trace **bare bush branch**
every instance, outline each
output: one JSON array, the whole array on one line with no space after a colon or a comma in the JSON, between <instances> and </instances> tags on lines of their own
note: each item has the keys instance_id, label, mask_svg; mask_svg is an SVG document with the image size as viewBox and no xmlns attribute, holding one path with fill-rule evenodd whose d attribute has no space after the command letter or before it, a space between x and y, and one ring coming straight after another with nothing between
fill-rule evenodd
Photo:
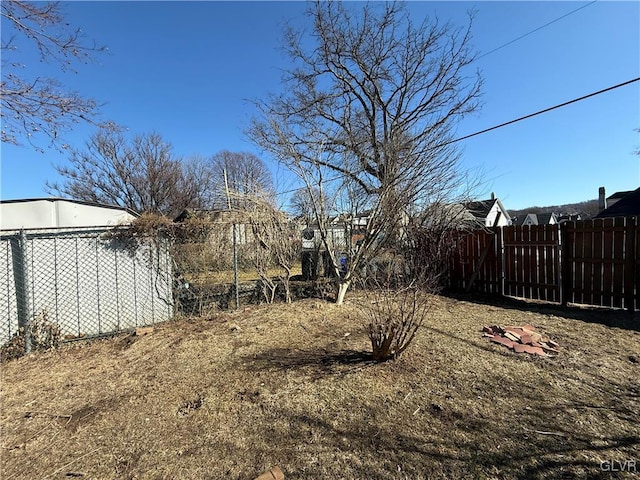
<instances>
[{"instance_id":1,"label":"bare bush branch","mask_svg":"<svg viewBox=\"0 0 640 480\"><path fill-rule=\"evenodd\" d=\"M384 361L397 358L408 348L427 315L429 305L428 296L414 285L410 285L399 289L392 289L380 287L372 289L367 296L368 301L362 303L366 319L368 320L367 331L372 347L373 359L377 361Z\"/></svg>"},{"instance_id":2,"label":"bare bush branch","mask_svg":"<svg viewBox=\"0 0 640 480\"><path fill-rule=\"evenodd\" d=\"M277 266L277 277L284 289L285 301L291 303L290 281L293 267L298 261L300 256L300 241L295 227L286 215L273 206L269 200L253 196L246 196L243 200L244 205L249 206L248 215L256 245L254 256L255 267L265 286L265 298L268 303L273 303L276 293L277 285L273 280L270 273L270 267Z\"/></svg>"}]
</instances>

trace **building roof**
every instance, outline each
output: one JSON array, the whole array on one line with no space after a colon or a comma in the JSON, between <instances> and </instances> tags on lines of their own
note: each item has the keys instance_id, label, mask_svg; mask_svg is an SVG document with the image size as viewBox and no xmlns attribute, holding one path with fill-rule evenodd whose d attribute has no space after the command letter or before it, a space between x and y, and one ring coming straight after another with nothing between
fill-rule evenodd
<instances>
[{"instance_id":1,"label":"building roof","mask_svg":"<svg viewBox=\"0 0 640 480\"><path fill-rule=\"evenodd\" d=\"M111 225L129 224L139 215L131 210L123 207L92 202L53 197L49 198L41 198L6 200L0 201L0 229L7 230L82 227L99 227Z\"/></svg>"},{"instance_id":2,"label":"building roof","mask_svg":"<svg viewBox=\"0 0 640 480\"><path fill-rule=\"evenodd\" d=\"M18 199L0 200L0 204L13 204L33 202L40 202L44 201L53 202L66 202L81 205L97 207L117 210L124 211L134 216L140 216L139 213L131 209L125 207L97 202L87 201L57 197L38 197L40 198Z\"/></svg>"},{"instance_id":3,"label":"building roof","mask_svg":"<svg viewBox=\"0 0 640 480\"><path fill-rule=\"evenodd\" d=\"M512 218L512 225L516 225L519 226L524 225L528 218L530 220L529 225L546 225L550 224L551 220L554 219L556 224L558 220L555 213L548 213L532 213L522 214Z\"/></svg>"},{"instance_id":4,"label":"building roof","mask_svg":"<svg viewBox=\"0 0 640 480\"><path fill-rule=\"evenodd\" d=\"M606 198L609 200L618 199L618 200L623 198L629 194L635 192L633 191L621 191L613 194Z\"/></svg>"},{"instance_id":5,"label":"building roof","mask_svg":"<svg viewBox=\"0 0 640 480\"><path fill-rule=\"evenodd\" d=\"M558 223L561 223L569 221L578 221L582 220L582 214L578 213L574 213L576 214L563 214L558 216L557 219Z\"/></svg>"},{"instance_id":6,"label":"building roof","mask_svg":"<svg viewBox=\"0 0 640 480\"><path fill-rule=\"evenodd\" d=\"M493 207L497 203L500 209L502 215L506 216L508 222L511 219L507 211L504 207L499 199L493 197L493 194L491 198L486 200L466 202L464 205L466 208L476 219L484 221L487 217Z\"/></svg>"},{"instance_id":7,"label":"building roof","mask_svg":"<svg viewBox=\"0 0 640 480\"><path fill-rule=\"evenodd\" d=\"M594 218L625 217L640 216L640 188L630 192L618 192L613 195L624 194L624 195L615 198L620 198L610 207L597 214Z\"/></svg>"},{"instance_id":8,"label":"building roof","mask_svg":"<svg viewBox=\"0 0 640 480\"><path fill-rule=\"evenodd\" d=\"M526 220L530 218L530 223L534 225L538 225L539 222L538 215L534 213L528 213L524 215L519 215L517 216L512 218L512 225L520 226L525 224Z\"/></svg>"},{"instance_id":9,"label":"building roof","mask_svg":"<svg viewBox=\"0 0 640 480\"><path fill-rule=\"evenodd\" d=\"M541 213L537 214L538 222L541 225L545 225L550 224L551 220L553 219L557 224L557 219L555 213L551 212L547 213Z\"/></svg>"},{"instance_id":10,"label":"building roof","mask_svg":"<svg viewBox=\"0 0 640 480\"><path fill-rule=\"evenodd\" d=\"M465 204L466 208L476 217L486 217L489 212L493 206L495 200L484 200L480 201L475 201L469 202Z\"/></svg>"}]
</instances>

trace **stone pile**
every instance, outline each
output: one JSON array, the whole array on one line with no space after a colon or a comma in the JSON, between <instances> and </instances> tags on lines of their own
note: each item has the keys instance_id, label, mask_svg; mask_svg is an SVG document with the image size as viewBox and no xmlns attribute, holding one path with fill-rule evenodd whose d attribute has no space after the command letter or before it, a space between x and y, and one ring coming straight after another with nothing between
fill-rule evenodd
<instances>
[{"instance_id":1,"label":"stone pile","mask_svg":"<svg viewBox=\"0 0 640 480\"><path fill-rule=\"evenodd\" d=\"M500 344L518 353L527 353L540 356L548 356L559 353L558 344L549 338L536 331L535 327L530 325L520 326L509 326L503 327L496 325L483 327L483 337L487 338L494 343Z\"/></svg>"}]
</instances>

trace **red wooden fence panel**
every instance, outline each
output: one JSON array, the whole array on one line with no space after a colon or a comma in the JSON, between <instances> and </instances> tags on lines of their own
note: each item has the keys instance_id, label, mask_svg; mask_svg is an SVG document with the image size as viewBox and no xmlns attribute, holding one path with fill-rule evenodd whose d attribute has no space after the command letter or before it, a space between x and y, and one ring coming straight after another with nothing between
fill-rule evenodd
<instances>
[{"instance_id":1,"label":"red wooden fence panel","mask_svg":"<svg viewBox=\"0 0 640 480\"><path fill-rule=\"evenodd\" d=\"M504 294L510 296L560 302L559 267L559 253L560 249L558 228L554 225L539 225L537 226L512 226L503 228L504 269Z\"/></svg>"},{"instance_id":2,"label":"red wooden fence panel","mask_svg":"<svg viewBox=\"0 0 640 480\"><path fill-rule=\"evenodd\" d=\"M502 267L499 252L501 233L499 228L487 231L483 230L470 233L461 234L458 238L458 247L455 251L452 264L451 281L452 287L462 290L486 293L501 293L501 275Z\"/></svg>"},{"instance_id":3,"label":"red wooden fence panel","mask_svg":"<svg viewBox=\"0 0 640 480\"><path fill-rule=\"evenodd\" d=\"M562 225L520 226L504 227L461 235L459 249L452 260L451 284L454 288L555 302L582 304L615 308L640 309L640 224L636 218L608 218L574 222L567 222Z\"/></svg>"},{"instance_id":4,"label":"red wooden fence panel","mask_svg":"<svg viewBox=\"0 0 640 480\"><path fill-rule=\"evenodd\" d=\"M563 263L563 285L564 303L571 303L618 308L634 308L636 265L637 263L634 246L637 240L635 219L627 219L619 217L566 223L563 229L564 254Z\"/></svg>"}]
</instances>

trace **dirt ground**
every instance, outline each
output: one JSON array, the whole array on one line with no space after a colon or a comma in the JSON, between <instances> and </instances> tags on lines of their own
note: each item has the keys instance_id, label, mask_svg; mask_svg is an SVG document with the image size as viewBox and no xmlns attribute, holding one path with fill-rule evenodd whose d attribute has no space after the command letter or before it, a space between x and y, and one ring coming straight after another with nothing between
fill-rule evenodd
<instances>
[{"instance_id":1,"label":"dirt ground","mask_svg":"<svg viewBox=\"0 0 640 480\"><path fill-rule=\"evenodd\" d=\"M525 479L640 478L640 318L627 313L558 307L506 300L490 303L478 298L434 297L429 316L413 343L399 360L376 364L367 356L370 349L355 292L342 307L312 299L288 305L265 306L166 323L145 336L124 335L97 341L72 343L53 351L33 354L2 365L0 465L2 479L253 479L272 466L279 466L288 479ZM481 337L482 325L531 325L560 344L560 353L546 358L514 353Z\"/></svg>"}]
</instances>

